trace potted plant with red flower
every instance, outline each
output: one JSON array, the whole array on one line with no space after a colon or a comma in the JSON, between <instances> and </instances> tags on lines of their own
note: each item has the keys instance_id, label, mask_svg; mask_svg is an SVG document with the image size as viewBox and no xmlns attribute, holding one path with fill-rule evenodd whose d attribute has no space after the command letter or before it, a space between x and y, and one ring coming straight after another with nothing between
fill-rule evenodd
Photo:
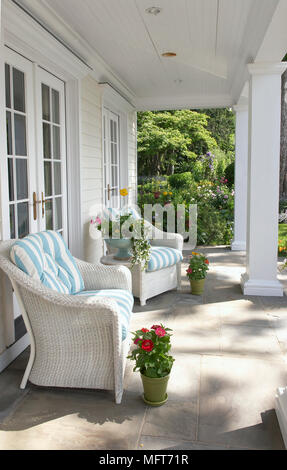
<instances>
[{"instance_id":1,"label":"potted plant with red flower","mask_svg":"<svg viewBox=\"0 0 287 470\"><path fill-rule=\"evenodd\" d=\"M194 295L199 295L203 294L206 274L209 269L209 261L203 253L192 252L189 263L188 269L186 270L187 276L190 280L191 292Z\"/></svg>"},{"instance_id":2,"label":"potted plant with red flower","mask_svg":"<svg viewBox=\"0 0 287 470\"><path fill-rule=\"evenodd\" d=\"M134 371L140 371L144 390L143 398L146 403L152 406L160 406L167 402L168 396L166 391L171 369L173 365L174 359L169 353L171 346L170 341L172 329L165 328L162 324L160 325L153 325L151 329L143 328L133 333L133 341L136 347L128 358L135 361Z\"/></svg>"}]
</instances>

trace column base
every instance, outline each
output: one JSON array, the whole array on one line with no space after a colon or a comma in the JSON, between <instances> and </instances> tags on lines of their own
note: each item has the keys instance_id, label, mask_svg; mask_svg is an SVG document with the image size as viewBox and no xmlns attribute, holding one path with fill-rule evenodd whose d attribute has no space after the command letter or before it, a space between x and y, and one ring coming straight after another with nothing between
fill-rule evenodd
<instances>
[{"instance_id":1,"label":"column base","mask_svg":"<svg viewBox=\"0 0 287 470\"><path fill-rule=\"evenodd\" d=\"M242 241L237 241L233 240L231 244L231 250L234 251L246 251L246 242Z\"/></svg>"},{"instance_id":2,"label":"column base","mask_svg":"<svg viewBox=\"0 0 287 470\"><path fill-rule=\"evenodd\" d=\"M285 447L286 449L287 447L287 387L285 388L279 388L277 389L277 393L275 397L275 408L281 432L284 441Z\"/></svg>"},{"instance_id":3,"label":"column base","mask_svg":"<svg viewBox=\"0 0 287 470\"><path fill-rule=\"evenodd\" d=\"M250 279L247 273L243 273L241 277L241 287L244 295L265 296L274 296L280 297L284 296L284 290L282 284L277 280L273 281Z\"/></svg>"}]
</instances>

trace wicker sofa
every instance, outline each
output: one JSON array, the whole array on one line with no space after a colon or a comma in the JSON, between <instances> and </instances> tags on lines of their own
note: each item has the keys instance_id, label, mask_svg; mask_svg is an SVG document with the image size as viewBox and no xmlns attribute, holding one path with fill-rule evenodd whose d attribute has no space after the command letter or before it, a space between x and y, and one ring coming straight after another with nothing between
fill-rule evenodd
<instances>
[{"instance_id":1,"label":"wicker sofa","mask_svg":"<svg viewBox=\"0 0 287 470\"><path fill-rule=\"evenodd\" d=\"M10 279L21 310L26 327L31 339L30 358L20 387L25 389L28 379L35 385L44 386L99 389L114 390L116 403L121 403L123 391L123 381L126 357L130 346L130 335L128 331L124 340L122 336L122 326L120 322L119 307L118 303L108 295L99 297L80 295L71 295L58 292L42 284L39 280L35 280L20 269L10 260L10 250L15 240L0 242L0 267ZM131 273L125 266L113 266L93 265L80 260L74 259L83 279L86 291L91 291L95 289L120 289L131 293Z\"/></svg>"}]
</instances>

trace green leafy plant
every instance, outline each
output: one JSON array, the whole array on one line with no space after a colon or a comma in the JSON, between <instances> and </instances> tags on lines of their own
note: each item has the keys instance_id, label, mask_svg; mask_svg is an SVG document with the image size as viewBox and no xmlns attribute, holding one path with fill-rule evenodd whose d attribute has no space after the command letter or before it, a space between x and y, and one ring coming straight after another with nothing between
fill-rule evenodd
<instances>
[{"instance_id":1,"label":"green leafy plant","mask_svg":"<svg viewBox=\"0 0 287 470\"><path fill-rule=\"evenodd\" d=\"M132 267L138 264L140 265L142 270L144 270L147 268L149 259L150 259L150 254L151 248L149 240L145 238L138 238L140 239L133 238L132 241L132 254L131 261Z\"/></svg>"},{"instance_id":2,"label":"green leafy plant","mask_svg":"<svg viewBox=\"0 0 287 470\"><path fill-rule=\"evenodd\" d=\"M124 224L130 219L130 223L128 231L132 232L133 228L134 220L131 213L118 216L113 220L109 219L104 219L106 218L101 219L97 217L95 222L97 226L97 229L101 231L103 229L104 238L114 238L112 237L121 238L127 238L127 233L122 230Z\"/></svg>"},{"instance_id":3,"label":"green leafy plant","mask_svg":"<svg viewBox=\"0 0 287 470\"><path fill-rule=\"evenodd\" d=\"M206 275L206 273L209 269L209 262L208 260L203 253L193 252L192 251L192 255L190 257L189 265L187 271L186 269L187 277L191 280L200 280L205 279Z\"/></svg>"},{"instance_id":4,"label":"green leafy plant","mask_svg":"<svg viewBox=\"0 0 287 470\"><path fill-rule=\"evenodd\" d=\"M136 362L135 363L134 371L139 371L144 375L148 377L155 378L165 377L165 376L169 375L175 359L169 354L171 348L170 339L172 330L161 325L153 325L151 329L143 328L133 333L133 341L136 347L127 358Z\"/></svg>"}]
</instances>

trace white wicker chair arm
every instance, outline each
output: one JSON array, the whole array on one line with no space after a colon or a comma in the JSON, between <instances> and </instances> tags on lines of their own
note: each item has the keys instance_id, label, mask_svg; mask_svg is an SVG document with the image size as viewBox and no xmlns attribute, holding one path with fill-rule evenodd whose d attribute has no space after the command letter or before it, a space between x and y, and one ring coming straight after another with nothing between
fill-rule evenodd
<instances>
[{"instance_id":1,"label":"white wicker chair arm","mask_svg":"<svg viewBox=\"0 0 287 470\"><path fill-rule=\"evenodd\" d=\"M123 289L132 292L132 280L130 271L127 267L123 266L107 266L100 263L96 264L88 263L78 259L76 259L77 264L83 278L85 286L85 290L102 289Z\"/></svg>"}]
</instances>

